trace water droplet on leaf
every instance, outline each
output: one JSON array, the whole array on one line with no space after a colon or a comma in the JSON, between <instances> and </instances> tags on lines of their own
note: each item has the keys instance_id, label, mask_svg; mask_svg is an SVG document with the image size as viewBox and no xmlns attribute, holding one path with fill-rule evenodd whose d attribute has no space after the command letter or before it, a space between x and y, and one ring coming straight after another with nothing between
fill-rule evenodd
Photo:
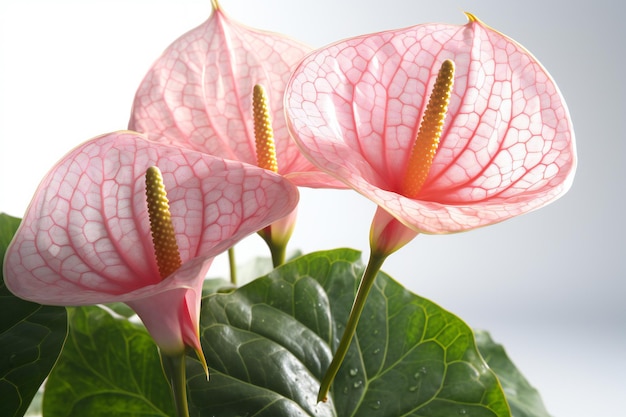
<instances>
[{"instance_id":1,"label":"water droplet on leaf","mask_svg":"<svg viewBox=\"0 0 626 417\"><path fill-rule=\"evenodd\" d=\"M426 367L421 367L418 372L415 373L414 376L415 379L419 379L422 376L428 373L428 371Z\"/></svg>"},{"instance_id":2,"label":"water droplet on leaf","mask_svg":"<svg viewBox=\"0 0 626 417\"><path fill-rule=\"evenodd\" d=\"M377 400L370 403L370 407L375 410L376 410L380 409L381 405L381 401Z\"/></svg>"}]
</instances>

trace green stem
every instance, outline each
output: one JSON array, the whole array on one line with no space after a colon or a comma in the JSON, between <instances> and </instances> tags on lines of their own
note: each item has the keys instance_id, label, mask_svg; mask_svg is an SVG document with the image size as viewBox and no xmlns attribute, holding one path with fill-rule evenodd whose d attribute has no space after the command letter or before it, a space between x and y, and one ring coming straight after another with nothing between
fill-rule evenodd
<instances>
[{"instance_id":1,"label":"green stem","mask_svg":"<svg viewBox=\"0 0 626 417\"><path fill-rule=\"evenodd\" d=\"M279 242L275 241L272 237L272 233L271 226L269 226L264 229L259 231L258 234L266 243L270 251L272 259L273 267L276 268L284 263L285 263L286 257L287 240Z\"/></svg>"},{"instance_id":2,"label":"green stem","mask_svg":"<svg viewBox=\"0 0 626 417\"><path fill-rule=\"evenodd\" d=\"M320 401L326 401L330 387L346 355L356 331L357 326L369 293L382 266L388 254L375 253L371 253L366 269L361 279L353 305L343 334L334 356L321 382L317 400Z\"/></svg>"},{"instance_id":3,"label":"green stem","mask_svg":"<svg viewBox=\"0 0 626 417\"><path fill-rule=\"evenodd\" d=\"M268 244L271 252L273 267L276 268L284 263L286 258L286 244L281 245L273 244Z\"/></svg>"},{"instance_id":4,"label":"green stem","mask_svg":"<svg viewBox=\"0 0 626 417\"><path fill-rule=\"evenodd\" d=\"M236 265L235 256L234 246L228 249L228 256L230 272L230 277L231 283L235 286L237 286L237 269Z\"/></svg>"},{"instance_id":5,"label":"green stem","mask_svg":"<svg viewBox=\"0 0 626 417\"><path fill-rule=\"evenodd\" d=\"M168 355L161 352L161 357L164 370L171 387L177 413L177 417L189 417L186 388L185 354L183 350L180 354Z\"/></svg>"}]
</instances>

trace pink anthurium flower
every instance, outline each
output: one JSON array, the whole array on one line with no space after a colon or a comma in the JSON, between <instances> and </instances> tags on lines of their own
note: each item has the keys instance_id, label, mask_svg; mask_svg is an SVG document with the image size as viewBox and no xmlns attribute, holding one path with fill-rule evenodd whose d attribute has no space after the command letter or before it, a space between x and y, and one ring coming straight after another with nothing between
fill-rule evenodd
<instances>
[{"instance_id":1,"label":"pink anthurium flower","mask_svg":"<svg viewBox=\"0 0 626 417\"><path fill-rule=\"evenodd\" d=\"M227 16L216 0L212 0L213 11L209 19L171 44L150 69L137 91L129 124L129 129L145 133L150 139L256 165L259 158L253 106L253 90L261 88L265 97L258 99L265 101L262 117L270 130L275 162L272 169L299 186L316 187L345 188L344 184L333 177L319 170L302 155L289 135L284 114L283 97L286 84L292 70L311 48L284 35L253 29L234 21ZM294 228L296 211L259 232L271 249L275 265L282 263L288 241Z\"/></svg>"},{"instance_id":2,"label":"pink anthurium flower","mask_svg":"<svg viewBox=\"0 0 626 417\"><path fill-rule=\"evenodd\" d=\"M572 182L576 161L573 129L565 103L551 76L529 52L514 41L467 14L469 21L466 25L428 24L347 39L314 52L297 67L286 89L286 111L291 132L301 149L313 163L376 203L379 207L372 224L370 263L355 302L353 321L358 320L358 303L363 302L383 259L420 233L440 234L464 231L502 221L538 208L556 199L568 190ZM327 375L319 395L323 400L334 375Z\"/></svg>"},{"instance_id":3,"label":"pink anthurium flower","mask_svg":"<svg viewBox=\"0 0 626 417\"><path fill-rule=\"evenodd\" d=\"M190 345L204 362L199 339L199 312L203 281L214 257L239 240L289 213L296 206L298 198L297 188L280 176L263 169L236 161L228 161L199 152L152 142L136 132L122 131L101 136L87 142L72 151L54 166L41 183L6 254L4 265L4 277L7 287L19 297L43 304L67 306L117 302L125 302L136 311L162 352L167 355L181 354Z\"/></svg>"},{"instance_id":4,"label":"pink anthurium flower","mask_svg":"<svg viewBox=\"0 0 626 417\"><path fill-rule=\"evenodd\" d=\"M537 60L520 45L470 15L467 25L429 24L349 39L319 50L305 59L291 79L286 96L286 108L294 139L312 162L375 202L407 226L421 233L445 233L458 232L495 223L540 207L562 195L571 186L575 165L574 135L568 111L556 84ZM433 83L442 63L447 58L455 63L455 81L441 140L425 182L417 195L406 197L401 189L410 154Z\"/></svg>"},{"instance_id":5,"label":"pink anthurium flower","mask_svg":"<svg viewBox=\"0 0 626 417\"><path fill-rule=\"evenodd\" d=\"M227 16L216 0L212 0L213 11L208 20L172 43L150 69L136 92L128 128L147 134L150 139L185 147L225 158L256 164L257 159L253 117L253 89L257 84L266 90L278 164L277 171L297 185L310 187L345 186L315 167L301 154L289 135L284 114L283 97L286 84L293 69L312 48L283 35L259 30L242 25Z\"/></svg>"}]
</instances>

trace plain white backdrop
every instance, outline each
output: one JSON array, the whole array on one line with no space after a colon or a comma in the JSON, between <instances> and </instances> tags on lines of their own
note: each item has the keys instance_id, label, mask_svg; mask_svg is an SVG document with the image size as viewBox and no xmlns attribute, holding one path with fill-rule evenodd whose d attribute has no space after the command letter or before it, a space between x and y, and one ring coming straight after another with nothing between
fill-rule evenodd
<instances>
[{"instance_id":1,"label":"plain white backdrop","mask_svg":"<svg viewBox=\"0 0 626 417\"><path fill-rule=\"evenodd\" d=\"M430 1L412 0L358 0L301 2L286 0L221 0L221 7L234 19L253 27L284 33L316 47L350 36L430 22L465 23L465 9L528 48L555 78L569 106L577 136L579 166L573 188L565 197L538 211L476 231L450 236L421 236L389 258L383 269L411 290L434 301L463 318L472 327L489 330L542 395L548 409L553 416L582 417L618 416L623 409L621 398L626 389L626 339L624 215L625 204L624 99L626 92L621 76L624 70L623 11L616 1L602 0L594 2L529 0L522 2L447 0ZM89 138L126 127L134 92L149 67L170 42L207 19L211 9L210 0L97 0L69 1L4 0L0 6L0 211L21 217L40 179L63 154ZM302 190L298 224L289 247L307 252L346 246L361 249L367 257L369 226L375 206L352 191ZM240 262L268 253L259 237L253 236L236 247ZM218 257L210 275L223 275L227 272L225 260Z\"/></svg>"}]
</instances>

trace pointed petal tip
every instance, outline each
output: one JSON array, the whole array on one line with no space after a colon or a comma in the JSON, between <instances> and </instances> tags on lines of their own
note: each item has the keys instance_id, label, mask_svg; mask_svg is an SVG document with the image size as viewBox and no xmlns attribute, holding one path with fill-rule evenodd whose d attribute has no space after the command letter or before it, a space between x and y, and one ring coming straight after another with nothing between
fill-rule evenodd
<instances>
[{"instance_id":1,"label":"pointed petal tip","mask_svg":"<svg viewBox=\"0 0 626 417\"><path fill-rule=\"evenodd\" d=\"M203 368L205 374L208 382L210 380L210 376L208 366L205 357L201 348L195 348L194 346L193 350L195 351L197 357Z\"/></svg>"},{"instance_id":2,"label":"pointed petal tip","mask_svg":"<svg viewBox=\"0 0 626 417\"><path fill-rule=\"evenodd\" d=\"M477 17L477 16L469 12L465 11L464 13L468 19L468 23L466 24L470 25L475 23L484 28L491 31L495 32L501 36L504 37L508 37L501 32L488 25Z\"/></svg>"},{"instance_id":3,"label":"pointed petal tip","mask_svg":"<svg viewBox=\"0 0 626 417\"><path fill-rule=\"evenodd\" d=\"M473 14L469 12L465 11L464 13L468 19L468 23L476 23L474 22L480 23L481 21Z\"/></svg>"}]
</instances>

